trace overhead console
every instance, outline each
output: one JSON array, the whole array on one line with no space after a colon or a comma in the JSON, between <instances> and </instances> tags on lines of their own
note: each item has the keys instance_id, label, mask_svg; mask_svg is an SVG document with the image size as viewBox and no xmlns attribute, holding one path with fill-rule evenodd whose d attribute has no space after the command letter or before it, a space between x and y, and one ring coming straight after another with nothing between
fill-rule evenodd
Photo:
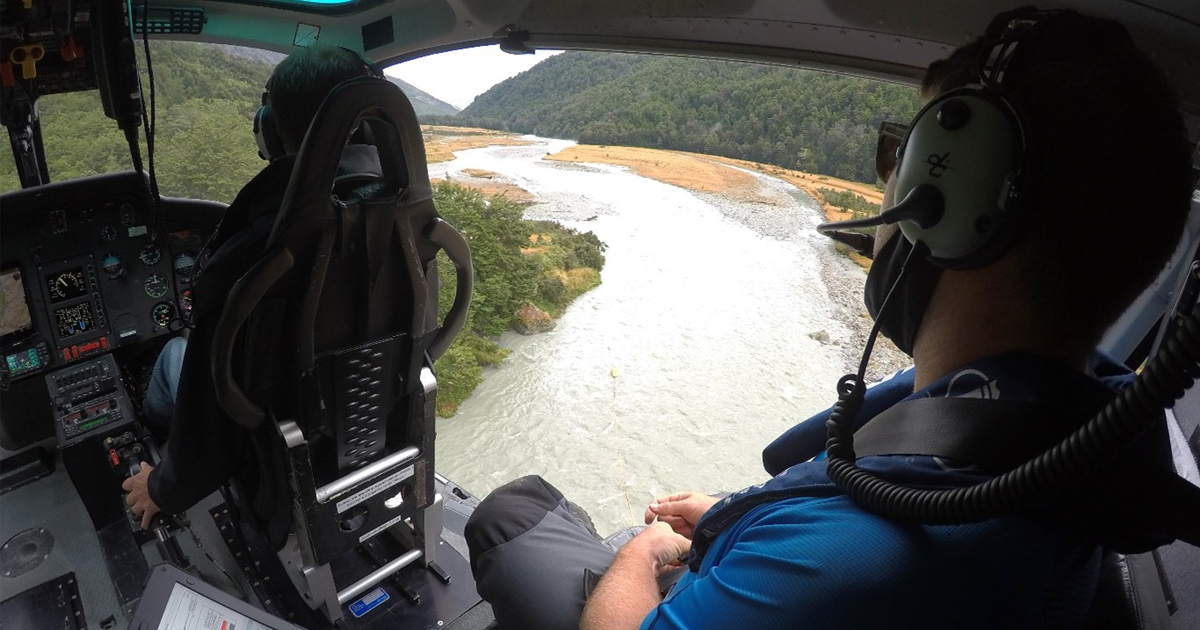
<instances>
[{"instance_id":1,"label":"overhead console","mask_svg":"<svg viewBox=\"0 0 1200 630\"><path fill-rule=\"evenodd\" d=\"M179 216L160 217L157 236L138 174L119 173L28 189L0 196L0 356L0 379L19 379L179 330L190 307L190 285L197 258L222 207L217 203L169 199L162 212L167 215L194 214L181 221Z\"/></svg>"}]
</instances>

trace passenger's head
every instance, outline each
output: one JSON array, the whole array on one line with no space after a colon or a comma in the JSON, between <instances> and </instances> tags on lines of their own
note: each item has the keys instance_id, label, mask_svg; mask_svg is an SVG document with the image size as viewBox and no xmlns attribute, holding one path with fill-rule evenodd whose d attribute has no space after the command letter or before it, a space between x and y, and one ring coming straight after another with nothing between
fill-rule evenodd
<instances>
[{"instance_id":1,"label":"passenger's head","mask_svg":"<svg viewBox=\"0 0 1200 630\"><path fill-rule=\"evenodd\" d=\"M1003 76L1003 91L1022 119L1029 148L1024 163L1021 199L1024 227L1007 259L1015 265L1019 292L1027 299L1032 318L1061 337L1065 345L1090 348L1164 266L1182 233L1192 189L1189 149L1175 94L1162 73L1134 45L1123 25L1070 12L1050 19L1020 43ZM930 66L921 88L929 99L954 88L979 83L978 62L986 45L978 40Z\"/></svg>"},{"instance_id":2,"label":"passenger's head","mask_svg":"<svg viewBox=\"0 0 1200 630\"><path fill-rule=\"evenodd\" d=\"M297 152L307 130L321 103L334 87L347 80L370 75L372 71L368 62L354 52L344 48L320 44L297 49L276 67L268 84L270 101L274 114L278 134L287 153Z\"/></svg>"}]
</instances>

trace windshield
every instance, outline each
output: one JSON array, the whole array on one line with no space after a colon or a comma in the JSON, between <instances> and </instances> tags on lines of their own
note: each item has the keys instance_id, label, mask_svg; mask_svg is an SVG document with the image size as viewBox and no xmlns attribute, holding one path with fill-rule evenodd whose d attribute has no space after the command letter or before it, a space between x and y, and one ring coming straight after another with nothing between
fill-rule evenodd
<instances>
[{"instance_id":1,"label":"windshield","mask_svg":"<svg viewBox=\"0 0 1200 630\"><path fill-rule=\"evenodd\" d=\"M420 120L438 213L468 236L477 275L468 326L438 363L438 471L480 496L516 476L539 473L587 506L603 532L639 521L643 504L662 492L687 487L714 493L762 481L761 451L776 435L832 403L837 379L856 365L869 325L861 300L867 260L814 234L818 221L874 215L883 196L874 161L879 120L908 120L920 103L913 88L783 67L676 57L583 52L513 57L493 48L447 53L387 69L388 77L408 95ZM258 157L251 122L279 53L230 46L152 41L156 107L154 164L162 195L229 202L267 163ZM52 182L131 168L125 142L93 93L53 95L39 100ZM872 375L884 375L906 364L905 356L881 348ZM451 263L442 259L442 315L452 302L456 279ZM5 190L17 188L11 160L0 171ZM670 461L661 459L662 445L671 445Z\"/></svg>"},{"instance_id":2,"label":"windshield","mask_svg":"<svg viewBox=\"0 0 1200 630\"><path fill-rule=\"evenodd\" d=\"M257 109L262 91L273 66L283 56L255 49L194 43L154 41L152 45L155 91L155 145L154 164L162 195L231 202L239 189L266 164L258 158L251 129L253 112ZM104 116L98 91L43 96L37 100L51 182L132 169L127 142L112 120ZM20 188L11 158L0 161L0 185L4 191ZM149 82L143 72L143 91L149 100ZM148 157L143 133L141 149L144 161ZM145 67L139 48L139 62Z\"/></svg>"}]
</instances>

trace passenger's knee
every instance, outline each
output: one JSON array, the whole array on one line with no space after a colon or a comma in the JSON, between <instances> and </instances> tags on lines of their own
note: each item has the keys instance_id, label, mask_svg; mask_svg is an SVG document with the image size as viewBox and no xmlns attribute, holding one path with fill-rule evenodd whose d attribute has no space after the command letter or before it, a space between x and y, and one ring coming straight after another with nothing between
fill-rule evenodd
<instances>
[{"instance_id":1,"label":"passenger's knee","mask_svg":"<svg viewBox=\"0 0 1200 630\"><path fill-rule=\"evenodd\" d=\"M540 522L564 500L563 494L539 476L531 475L510 482L498 488L488 495L473 512L464 529L464 536L467 542L473 571L477 568L477 558L484 553L528 531Z\"/></svg>"}]
</instances>

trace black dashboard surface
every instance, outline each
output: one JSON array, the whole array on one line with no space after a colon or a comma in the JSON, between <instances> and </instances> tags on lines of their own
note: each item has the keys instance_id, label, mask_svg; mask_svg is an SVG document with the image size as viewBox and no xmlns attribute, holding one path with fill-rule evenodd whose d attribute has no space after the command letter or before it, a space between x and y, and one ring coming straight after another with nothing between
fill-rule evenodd
<instances>
[{"instance_id":1,"label":"black dashboard surface","mask_svg":"<svg viewBox=\"0 0 1200 630\"><path fill-rule=\"evenodd\" d=\"M129 171L52 184L0 195L0 381L6 389L44 373L96 356L134 347L179 331L190 306L190 285L195 262L226 206L208 201L163 198L157 213L152 212L141 176ZM36 397L36 391L26 391L22 397Z\"/></svg>"}]
</instances>

